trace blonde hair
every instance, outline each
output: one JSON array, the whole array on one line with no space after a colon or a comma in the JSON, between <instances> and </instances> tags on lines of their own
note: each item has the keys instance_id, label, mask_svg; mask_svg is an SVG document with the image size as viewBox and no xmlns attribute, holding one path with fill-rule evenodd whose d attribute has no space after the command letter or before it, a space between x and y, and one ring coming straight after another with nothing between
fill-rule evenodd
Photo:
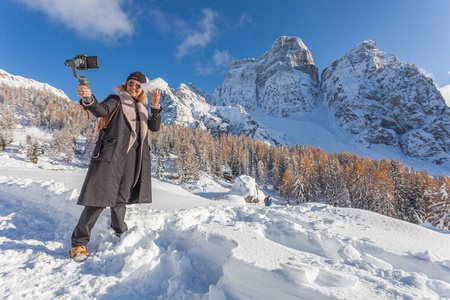
<instances>
[{"instance_id":1,"label":"blonde hair","mask_svg":"<svg viewBox=\"0 0 450 300\"><path fill-rule=\"evenodd\" d=\"M142 88L141 91L137 98L138 102L143 104L147 104L148 102L148 98L144 90ZM124 83L124 84L116 86L114 89L114 91L118 94L123 91L127 91L127 82Z\"/></svg>"}]
</instances>

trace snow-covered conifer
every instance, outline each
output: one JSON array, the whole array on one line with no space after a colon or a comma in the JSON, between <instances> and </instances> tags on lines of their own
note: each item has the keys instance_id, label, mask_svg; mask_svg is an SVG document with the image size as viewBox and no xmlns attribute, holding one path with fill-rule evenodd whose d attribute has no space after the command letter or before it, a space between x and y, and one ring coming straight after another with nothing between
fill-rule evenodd
<instances>
[{"instance_id":1,"label":"snow-covered conifer","mask_svg":"<svg viewBox=\"0 0 450 300\"><path fill-rule=\"evenodd\" d=\"M165 180L164 167L163 162L162 155L158 155L157 160L156 172L155 175L157 179L161 180Z\"/></svg>"},{"instance_id":2,"label":"snow-covered conifer","mask_svg":"<svg viewBox=\"0 0 450 300\"><path fill-rule=\"evenodd\" d=\"M431 223L434 227L447 230L450 230L450 180L447 176L440 179L439 186L438 190L434 194L433 192L432 202L430 206L430 212L428 213L426 221Z\"/></svg>"}]
</instances>

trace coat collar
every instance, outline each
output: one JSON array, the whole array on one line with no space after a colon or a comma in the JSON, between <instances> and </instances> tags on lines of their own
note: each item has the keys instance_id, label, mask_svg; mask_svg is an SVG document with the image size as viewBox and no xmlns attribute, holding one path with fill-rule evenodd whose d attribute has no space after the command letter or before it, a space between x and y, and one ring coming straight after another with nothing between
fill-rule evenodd
<instances>
[{"instance_id":1,"label":"coat collar","mask_svg":"<svg viewBox=\"0 0 450 300\"><path fill-rule=\"evenodd\" d=\"M123 113L132 131L130 137L127 153L131 148L137 138L136 133L136 114L135 105L137 105L138 110L139 114L140 124L140 133L141 141L144 141L147 133L148 127L147 121L148 119L148 112L142 103L137 102L125 91L118 93L121 100L122 108Z\"/></svg>"}]
</instances>

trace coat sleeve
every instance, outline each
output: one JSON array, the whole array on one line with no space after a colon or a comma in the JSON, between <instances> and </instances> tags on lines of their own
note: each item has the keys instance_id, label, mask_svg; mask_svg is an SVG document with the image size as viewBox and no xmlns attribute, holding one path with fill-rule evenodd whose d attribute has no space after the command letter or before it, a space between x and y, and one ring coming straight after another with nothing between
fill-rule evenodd
<instances>
[{"instance_id":1,"label":"coat sleeve","mask_svg":"<svg viewBox=\"0 0 450 300\"><path fill-rule=\"evenodd\" d=\"M95 117L102 117L110 115L113 111L117 105L121 98L117 95L113 95L113 94L107 97L103 102L99 103L95 97L96 96L92 95L93 99L93 101L87 105L82 98L79 103L87 110L91 112Z\"/></svg>"},{"instance_id":2,"label":"coat sleeve","mask_svg":"<svg viewBox=\"0 0 450 300\"><path fill-rule=\"evenodd\" d=\"M159 131L160 129L161 121L161 117L160 112L162 111L162 107L158 108L160 109L151 108L151 115L149 116L148 123L148 127L150 131L155 132Z\"/></svg>"}]
</instances>

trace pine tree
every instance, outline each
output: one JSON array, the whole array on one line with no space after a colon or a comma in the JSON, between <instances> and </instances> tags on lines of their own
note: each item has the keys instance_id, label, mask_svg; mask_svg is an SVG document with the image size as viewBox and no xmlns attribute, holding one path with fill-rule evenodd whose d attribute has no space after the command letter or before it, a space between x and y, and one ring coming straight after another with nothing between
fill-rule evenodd
<instances>
[{"instance_id":1,"label":"pine tree","mask_svg":"<svg viewBox=\"0 0 450 300\"><path fill-rule=\"evenodd\" d=\"M426 215L425 211L425 207L424 192L419 179L418 176L412 176L415 178L410 179L412 185L411 190L410 197L410 201L409 220L407 221L417 224L421 224L424 222Z\"/></svg>"},{"instance_id":2,"label":"pine tree","mask_svg":"<svg viewBox=\"0 0 450 300\"><path fill-rule=\"evenodd\" d=\"M266 185L266 172L267 174L266 168L263 161L259 160L257 164L257 176L259 180L260 186L262 188L264 188Z\"/></svg>"},{"instance_id":3,"label":"pine tree","mask_svg":"<svg viewBox=\"0 0 450 300\"><path fill-rule=\"evenodd\" d=\"M163 162L162 155L158 155L157 160L157 164L156 173L155 175L157 179L161 180L165 180L164 167Z\"/></svg>"},{"instance_id":4,"label":"pine tree","mask_svg":"<svg viewBox=\"0 0 450 300\"><path fill-rule=\"evenodd\" d=\"M270 172L270 176L272 183L275 187L275 188L279 189L279 188L283 174L281 174L280 156L278 148L275 148L274 153L273 151L272 167Z\"/></svg>"},{"instance_id":5,"label":"pine tree","mask_svg":"<svg viewBox=\"0 0 450 300\"><path fill-rule=\"evenodd\" d=\"M65 161L69 163L73 160L75 156L74 149L75 143L75 139L72 132L66 127L61 130L57 130L52 134L54 149L54 157L61 155Z\"/></svg>"},{"instance_id":6,"label":"pine tree","mask_svg":"<svg viewBox=\"0 0 450 300\"><path fill-rule=\"evenodd\" d=\"M409 219L409 203L407 192L407 188L406 179L404 175L404 171L402 170L402 166L401 162L397 162L392 159L390 166L390 175L394 184L395 194L395 207L397 214L398 219L407 220Z\"/></svg>"},{"instance_id":7,"label":"pine tree","mask_svg":"<svg viewBox=\"0 0 450 300\"><path fill-rule=\"evenodd\" d=\"M430 212L428 213L426 221L431 223L434 227L447 230L450 230L450 181L449 177L443 177L438 184L441 186L435 191L430 193L432 197L432 202L430 206Z\"/></svg>"},{"instance_id":8,"label":"pine tree","mask_svg":"<svg viewBox=\"0 0 450 300\"><path fill-rule=\"evenodd\" d=\"M295 179L293 179L293 185L291 193L292 196L295 200L295 204L298 204L307 202L307 199L305 191L305 185L304 174L300 173L297 173Z\"/></svg>"},{"instance_id":9,"label":"pine tree","mask_svg":"<svg viewBox=\"0 0 450 300\"><path fill-rule=\"evenodd\" d=\"M184 163L185 165L182 152L179 152L178 155L176 163L176 169L178 177L179 182L183 183L184 182L186 181L184 177L184 168L185 170Z\"/></svg>"},{"instance_id":10,"label":"pine tree","mask_svg":"<svg viewBox=\"0 0 450 300\"><path fill-rule=\"evenodd\" d=\"M42 154L42 151L39 143L37 139L32 137L28 134L26 137L26 160L36 164L38 163L39 156L43 155Z\"/></svg>"},{"instance_id":11,"label":"pine tree","mask_svg":"<svg viewBox=\"0 0 450 300\"><path fill-rule=\"evenodd\" d=\"M0 119L0 151L3 151L5 147L13 142L13 130L18 123L18 119L16 118L15 113L14 114L15 109L12 109L5 105L2 105L2 115Z\"/></svg>"}]
</instances>

